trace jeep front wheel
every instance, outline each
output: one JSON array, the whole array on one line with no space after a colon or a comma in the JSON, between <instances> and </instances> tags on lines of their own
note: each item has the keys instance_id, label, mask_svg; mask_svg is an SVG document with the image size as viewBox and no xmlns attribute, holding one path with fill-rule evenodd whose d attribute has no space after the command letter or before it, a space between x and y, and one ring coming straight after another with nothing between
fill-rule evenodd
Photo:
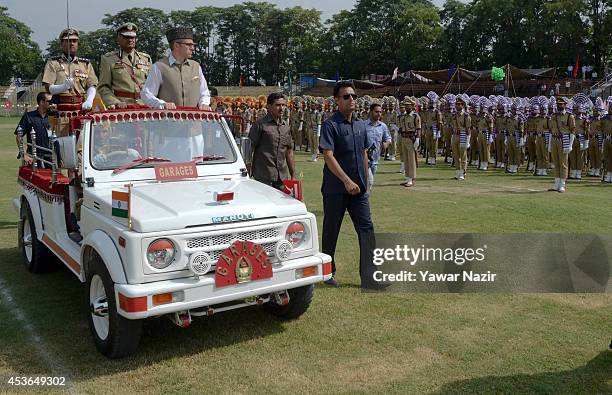
<instances>
[{"instance_id":1,"label":"jeep front wheel","mask_svg":"<svg viewBox=\"0 0 612 395\"><path fill-rule=\"evenodd\" d=\"M129 320L118 314L115 296L114 284L101 258L95 256L90 263L89 269L87 273L87 285L88 295L87 300L89 313L88 318L89 327L96 347L102 354L110 358L119 358L127 356L136 351L139 343L142 331L142 320Z\"/></svg>"}]
</instances>

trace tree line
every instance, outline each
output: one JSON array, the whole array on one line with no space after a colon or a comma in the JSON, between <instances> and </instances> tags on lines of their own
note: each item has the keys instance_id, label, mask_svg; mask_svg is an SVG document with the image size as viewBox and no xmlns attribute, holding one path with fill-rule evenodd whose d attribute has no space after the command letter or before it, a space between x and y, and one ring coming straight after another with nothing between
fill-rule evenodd
<instances>
[{"instance_id":1,"label":"tree line","mask_svg":"<svg viewBox=\"0 0 612 395\"><path fill-rule=\"evenodd\" d=\"M297 81L298 73L312 73L332 79L338 74L344 78L358 78L367 74L391 74L395 68L421 70L442 69L457 65L470 69L484 69L509 63L522 68L565 67L580 58L580 64L591 64L600 72L611 58L612 0L477 0L467 3L456 0L447 0L440 9L428 0L358 0L352 10L343 10L323 23L319 10L296 7L281 9L267 2L246 2L228 7L200 6L191 11L173 11L168 13L152 8L130 8L113 15L105 14L101 21L104 27L94 31L81 33L79 56L90 58L96 67L102 54L115 49L114 28L125 22L134 22L139 28L138 49L158 59L168 52L164 32L171 26L183 25L193 27L197 46L193 58L200 62L211 85L237 85L242 78L245 85L272 85ZM31 40L29 27L9 16L7 7L0 7L0 84L13 77L34 77L42 68L43 56L38 45ZM58 39L48 42L47 55L60 53Z\"/></svg>"}]
</instances>

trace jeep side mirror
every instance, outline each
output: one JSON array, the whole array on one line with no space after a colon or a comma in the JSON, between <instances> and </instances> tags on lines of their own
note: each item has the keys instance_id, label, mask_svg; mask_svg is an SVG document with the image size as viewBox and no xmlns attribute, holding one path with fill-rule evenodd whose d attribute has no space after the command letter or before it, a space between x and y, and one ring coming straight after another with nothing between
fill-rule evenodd
<instances>
[{"instance_id":1,"label":"jeep side mirror","mask_svg":"<svg viewBox=\"0 0 612 395\"><path fill-rule=\"evenodd\" d=\"M57 143L59 147L59 151L62 162L62 167L69 169L76 169L78 166L77 154L76 149L76 138L73 134L69 136L57 138Z\"/></svg>"}]
</instances>

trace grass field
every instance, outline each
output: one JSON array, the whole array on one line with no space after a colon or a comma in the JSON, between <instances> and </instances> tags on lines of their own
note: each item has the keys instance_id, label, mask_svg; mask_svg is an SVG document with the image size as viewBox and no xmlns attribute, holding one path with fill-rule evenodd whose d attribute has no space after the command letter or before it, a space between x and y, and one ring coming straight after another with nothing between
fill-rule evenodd
<instances>
[{"instance_id":1,"label":"grass field","mask_svg":"<svg viewBox=\"0 0 612 395\"><path fill-rule=\"evenodd\" d=\"M317 393L321 392L380 393L454 393L477 392L500 393L612 393L612 351L607 349L612 336L612 294L362 294L359 288L356 237L349 218L345 218L337 252L339 290L318 286L310 310L297 321L281 322L259 309L244 309L195 320L190 329L183 330L164 319L147 321L139 354L123 360L107 360L94 349L86 322L85 289L67 269L45 275L31 275L24 270L17 247L17 217L10 202L17 194L14 128L17 119L0 119L0 378L15 375L67 375L75 392L236 393ZM591 179L569 184L567 194L546 192L552 181L523 174L512 177L495 170L485 174L472 171L465 182L450 180L454 173L447 165L420 169L416 187L409 189L400 188L399 163L382 162L370 203L377 232L427 233L462 232L494 233L513 232L575 232L612 233L612 188ZM322 224L322 203L319 191L323 162L307 163L307 155L298 155L298 171L303 173L307 205ZM12 389L0 384L0 393Z\"/></svg>"}]
</instances>

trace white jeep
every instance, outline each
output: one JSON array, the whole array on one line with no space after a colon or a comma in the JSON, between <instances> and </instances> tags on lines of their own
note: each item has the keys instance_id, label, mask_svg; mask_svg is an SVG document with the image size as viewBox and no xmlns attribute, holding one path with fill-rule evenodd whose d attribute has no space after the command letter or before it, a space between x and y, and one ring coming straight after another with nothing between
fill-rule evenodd
<instances>
[{"instance_id":1,"label":"white jeep","mask_svg":"<svg viewBox=\"0 0 612 395\"><path fill-rule=\"evenodd\" d=\"M19 168L19 182L23 187L14 204L19 213L19 243L27 270L37 273L49 270L57 257L86 285L89 327L99 352L111 358L126 356L137 350L144 318L166 315L181 327L189 326L192 316L209 316L217 312L253 305L262 305L276 315L290 319L299 317L309 307L313 294L313 284L331 278L331 257L319 252L316 219L299 200L249 178L243 158L224 118L217 114L195 110L156 110L144 108L80 114L60 114L72 117L69 137L51 138L55 151L25 143L39 160ZM52 160L43 161L42 150L52 155Z\"/></svg>"}]
</instances>

